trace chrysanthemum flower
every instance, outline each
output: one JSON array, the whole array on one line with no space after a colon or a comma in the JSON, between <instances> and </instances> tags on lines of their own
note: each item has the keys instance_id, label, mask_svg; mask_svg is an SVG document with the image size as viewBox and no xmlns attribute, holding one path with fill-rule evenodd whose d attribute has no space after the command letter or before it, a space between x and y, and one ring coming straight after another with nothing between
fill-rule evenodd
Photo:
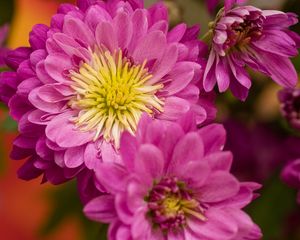
<instances>
[{"instance_id":1,"label":"chrysanthemum flower","mask_svg":"<svg viewBox=\"0 0 300 240\"><path fill-rule=\"evenodd\" d=\"M200 55L204 44L197 40L199 27L188 28L184 23L168 32L168 22L167 11L163 4L157 4L148 9L144 9L141 1L130 0L92 1L80 0L78 6L63 4L52 18L50 27L43 25L36 25L30 35L30 47L17 49L9 53L6 62L14 71L3 73L0 81L7 91L1 100L8 103L10 113L19 123L20 136L15 140L12 158L17 159L30 158L19 172L21 178L30 179L45 173L44 180L59 183L76 175L85 167L92 169L101 161L118 161L117 151L120 140L120 134L125 130L134 134L142 112L156 118L173 121L186 112L192 110L197 114L199 124L209 117L207 113L215 113L207 103L204 107L199 105L199 84L202 74L202 59ZM205 106L209 106L209 111L204 110Z\"/></svg>"},{"instance_id":2,"label":"chrysanthemum flower","mask_svg":"<svg viewBox=\"0 0 300 240\"><path fill-rule=\"evenodd\" d=\"M100 196L90 201L86 206L84 210L87 216L92 219L101 222L110 223L109 236L110 240L130 239L134 240L143 239L160 240L199 239L222 240L260 239L261 235L260 230L241 209L251 202L255 196L253 192L260 185L250 182L240 182L229 172L232 160L231 152L222 151L225 141L225 130L221 125L215 124L209 125L199 130L194 129L195 125L189 116L181 120L181 124L160 122L156 120L152 121L148 117L142 118L135 138L127 132L122 134L121 143L121 156L122 164L110 163L102 163L96 174L98 180L104 187L109 194Z\"/></svg>"},{"instance_id":3,"label":"chrysanthemum flower","mask_svg":"<svg viewBox=\"0 0 300 240\"><path fill-rule=\"evenodd\" d=\"M204 89L210 92L217 83L220 92L223 92L230 88L233 94L240 99L245 100L252 83L245 68L246 66L270 76L276 83L285 87L294 87L297 82L297 74L289 58L298 55L297 49L300 45L300 37L295 33L287 28L295 24L299 21L294 13L285 13L278 11L261 10L251 6L240 6L228 11L223 11L219 13L214 23L211 24L211 49L207 65L204 76Z\"/></svg>"},{"instance_id":4,"label":"chrysanthemum flower","mask_svg":"<svg viewBox=\"0 0 300 240\"><path fill-rule=\"evenodd\" d=\"M300 205L300 159L296 159L288 164L284 169L281 174L283 180L292 187L293 187L299 190L298 191L297 201Z\"/></svg>"},{"instance_id":5,"label":"chrysanthemum flower","mask_svg":"<svg viewBox=\"0 0 300 240\"><path fill-rule=\"evenodd\" d=\"M116 151L119 147L120 134L125 130L134 134L142 112L156 118L173 121L190 109L197 114L199 124L215 111L207 104L209 112L199 105L199 81L202 75L202 59L200 55L204 44L197 40L199 27L187 28L184 23L169 31L167 11L163 4L157 4L148 9L144 9L141 1L132 1L113 0L105 2L80 0L78 6L63 4L52 18L50 27L43 25L36 25L30 35L30 47L17 49L9 53L6 62L14 71L2 73L1 80L2 86L8 90L1 99L9 105L10 113L19 123L20 136L15 140L12 158L17 159L30 158L19 172L20 178L31 179L45 172L44 181L48 180L54 183L59 183L74 176L84 168L94 169L100 161L119 161Z\"/></svg>"},{"instance_id":6,"label":"chrysanthemum flower","mask_svg":"<svg viewBox=\"0 0 300 240\"><path fill-rule=\"evenodd\" d=\"M286 118L290 125L296 129L300 130L300 89L282 89L278 94L279 99L281 103L281 109L282 115Z\"/></svg>"}]
</instances>

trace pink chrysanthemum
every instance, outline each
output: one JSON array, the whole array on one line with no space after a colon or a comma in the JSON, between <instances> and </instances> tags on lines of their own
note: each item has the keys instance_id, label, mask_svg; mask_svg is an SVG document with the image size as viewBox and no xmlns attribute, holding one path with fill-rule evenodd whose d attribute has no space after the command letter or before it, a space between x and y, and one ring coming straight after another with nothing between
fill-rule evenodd
<instances>
[{"instance_id":1,"label":"pink chrysanthemum","mask_svg":"<svg viewBox=\"0 0 300 240\"><path fill-rule=\"evenodd\" d=\"M210 36L211 40L211 49L206 69L204 75L204 89L210 92L217 83L220 92L223 92L230 88L233 94L240 99L245 100L251 85L251 81L245 67L248 66L269 76L276 82L281 85L287 87L292 87L296 85L297 81L297 74L289 58L298 55L297 49L300 45L300 37L295 33L287 29L298 22L297 16L292 13L285 13L278 11L261 10L252 6L241 6L227 11L223 11L219 13L215 22L211 24Z\"/></svg>"},{"instance_id":2,"label":"pink chrysanthemum","mask_svg":"<svg viewBox=\"0 0 300 240\"><path fill-rule=\"evenodd\" d=\"M253 191L259 187L257 183L240 182L229 172L232 160L231 152L222 151L225 141L225 131L221 125L213 124L197 130L194 123L190 120L192 116L187 116L180 124L163 122L156 120L152 121L148 117L142 118L135 138L126 132L122 135L120 148L123 164L109 163L102 163L96 174L98 180L106 189L109 194L96 197L87 204L84 210L87 216L92 219L101 222L110 223L108 239L113 240L129 239L134 240L178 240L187 239L232 240L253 239L258 240L261 236L260 230L241 209L251 202L255 196Z\"/></svg>"},{"instance_id":3,"label":"pink chrysanthemum","mask_svg":"<svg viewBox=\"0 0 300 240\"><path fill-rule=\"evenodd\" d=\"M6 62L14 71L2 73L1 78L2 88L6 89L2 99L10 107L10 113L19 123L20 136L15 140L12 158L17 159L30 158L19 172L19 176L24 179L31 179L44 173L44 179L56 184L75 176L84 168L94 169L100 161L118 161L117 150L119 146L120 134L125 130L134 134L140 117L144 112L155 118L173 121L186 112L192 110L198 115L198 124L208 118L212 118L215 112L211 103L199 104L203 102L199 97L200 90L198 86L202 75L202 63L201 52L206 46L196 39L199 31L198 27L187 28L183 23L168 32L167 11L163 4L157 4L149 9L144 9L141 1L133 1L111 0L107 2L80 0L78 6L63 4L52 18L50 27L43 25L36 25L30 35L30 47L17 49L9 53Z\"/></svg>"}]
</instances>

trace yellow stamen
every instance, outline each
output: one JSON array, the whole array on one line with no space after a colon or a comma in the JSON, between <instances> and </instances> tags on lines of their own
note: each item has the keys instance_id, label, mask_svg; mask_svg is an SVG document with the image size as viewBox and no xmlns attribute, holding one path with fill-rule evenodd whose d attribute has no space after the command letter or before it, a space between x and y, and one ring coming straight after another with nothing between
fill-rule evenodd
<instances>
[{"instance_id":1,"label":"yellow stamen","mask_svg":"<svg viewBox=\"0 0 300 240\"><path fill-rule=\"evenodd\" d=\"M139 65L135 65L127 58L123 54L120 49L113 54L107 50L97 50L91 53L91 59L89 63L83 63L78 72L70 71L70 76L73 81L72 87L77 94L69 103L70 107L81 111L73 120L77 127L84 131L95 131L95 141L102 135L106 141L113 141L116 147L119 148L120 136L122 131L127 130L133 134L136 130L138 122L143 112L147 112L150 116L155 111L162 112L164 103L163 100L158 98L156 94L159 90L163 88L163 84L158 84L152 85L148 83L152 76L148 71L146 67L146 61Z\"/></svg>"}]
</instances>

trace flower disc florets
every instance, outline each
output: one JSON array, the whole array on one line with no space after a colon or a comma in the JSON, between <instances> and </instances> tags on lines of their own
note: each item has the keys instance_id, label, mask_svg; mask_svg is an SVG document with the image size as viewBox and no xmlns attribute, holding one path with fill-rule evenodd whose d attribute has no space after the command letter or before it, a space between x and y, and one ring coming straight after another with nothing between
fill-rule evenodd
<instances>
[{"instance_id":1,"label":"flower disc florets","mask_svg":"<svg viewBox=\"0 0 300 240\"><path fill-rule=\"evenodd\" d=\"M163 231L174 230L174 231L179 230L184 227L187 223L186 219L187 215L195 217L203 221L207 220L203 214L204 210L200 205L197 199L194 199L192 192L185 187L185 183L180 181L175 177L165 177L158 182L160 183L154 183L153 187L150 191L148 196L146 196L145 200L148 204L149 211L148 214L150 219L155 227L157 226L161 228Z\"/></svg>"},{"instance_id":2,"label":"flower disc florets","mask_svg":"<svg viewBox=\"0 0 300 240\"><path fill-rule=\"evenodd\" d=\"M217 83L220 92L224 92L229 88L235 96L242 100L246 100L251 84L250 76L245 69L246 65L255 70L263 73L270 77L278 84L287 87L294 87L298 79L295 69L289 58L298 55L297 49L300 45L300 38L298 34L291 31L287 28L299 22L295 14L276 11L262 10L252 6L241 6L225 11L224 9L220 11L214 22L210 24L210 32L206 35L210 45L211 49L206 69L204 75L204 89L210 92Z\"/></svg>"},{"instance_id":3,"label":"flower disc florets","mask_svg":"<svg viewBox=\"0 0 300 240\"><path fill-rule=\"evenodd\" d=\"M75 124L83 131L88 131L95 130L95 135L94 140L96 140L102 135L107 142L113 139L117 147L119 147L120 132L126 130L134 134L136 130L137 125L142 113L145 112L152 116L154 113L163 112L163 101L156 97L155 93L159 90L163 88L163 84L156 84L152 85L147 83L152 77L145 66L147 62L146 59L141 65L136 65L131 61L123 56L122 49L112 54L107 50L99 50L91 54L93 59L87 63L83 63L78 72L72 71L70 73L71 78L74 82L72 88L78 93L69 102L71 108L80 110L79 115L74 120Z\"/></svg>"}]
</instances>

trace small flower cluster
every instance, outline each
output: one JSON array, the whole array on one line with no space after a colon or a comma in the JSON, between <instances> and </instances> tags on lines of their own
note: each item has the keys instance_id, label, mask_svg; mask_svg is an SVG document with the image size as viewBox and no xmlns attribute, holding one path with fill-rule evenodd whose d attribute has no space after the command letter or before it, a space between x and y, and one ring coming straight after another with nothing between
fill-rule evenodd
<instances>
[{"instance_id":1,"label":"small flower cluster","mask_svg":"<svg viewBox=\"0 0 300 240\"><path fill-rule=\"evenodd\" d=\"M61 183L77 177L80 197L85 205L84 212L90 219L110 224L108 236L110 240L138 240L142 239L167 240L197 239L214 240L259 240L262 235L260 229L242 209L258 196L254 191L260 188L259 184L252 182L241 182L230 173L233 156L231 152L223 150L227 134L222 125L214 123L216 114L214 86L217 84L221 93L229 88L238 99L246 100L251 84L250 78L244 67L248 66L269 76L276 82L285 87L295 87L298 77L289 57L297 56L300 43L300 37L287 28L297 23L297 18L294 14L275 11L264 11L251 6L232 7L237 1L225 1L227 7L220 11L208 34L208 46L198 39L199 27L188 27L184 23L169 29L167 8L159 2L146 10L142 0L78 0L77 5L62 4L51 20L50 26L40 24L35 26L30 34L30 47L23 47L10 51L4 59L10 70L0 74L0 99L8 105L11 115L18 123L20 133L14 142L11 157L17 160L27 158L26 162L18 172L20 178L27 180L42 176L42 182ZM284 177L294 182L297 164L288 168ZM288 102L288 116L295 117Z\"/></svg>"}]
</instances>

